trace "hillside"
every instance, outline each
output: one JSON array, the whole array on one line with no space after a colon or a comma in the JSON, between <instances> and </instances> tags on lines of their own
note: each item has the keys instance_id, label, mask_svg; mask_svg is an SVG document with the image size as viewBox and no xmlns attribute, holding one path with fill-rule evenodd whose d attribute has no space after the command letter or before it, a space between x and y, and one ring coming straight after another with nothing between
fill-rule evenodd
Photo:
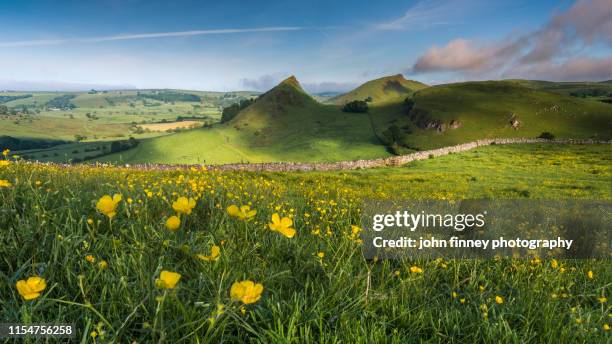
<instances>
[{"instance_id":1,"label":"hillside","mask_svg":"<svg viewBox=\"0 0 612 344\"><path fill-rule=\"evenodd\" d=\"M371 158L389 155L384 146L380 144L372 129L368 114L343 113L338 106L321 104L317 102L304 91L295 77L290 77L259 97L254 103L244 109L229 122L205 128L142 141L138 147L129 151L105 157L104 161L175 163L221 163L244 162L298 161L333 161Z\"/></svg>"},{"instance_id":2,"label":"hillside","mask_svg":"<svg viewBox=\"0 0 612 344\"><path fill-rule=\"evenodd\" d=\"M341 105L354 100L364 100L371 97L372 103L387 103L402 100L416 91L426 88L428 85L415 81L406 79L400 74L389 76L369 81L349 92L329 99L326 103Z\"/></svg>"},{"instance_id":3,"label":"hillside","mask_svg":"<svg viewBox=\"0 0 612 344\"><path fill-rule=\"evenodd\" d=\"M588 138L609 139L612 132L612 107L607 104L530 88L513 81L486 81L450 84L431 87L418 92L413 99L414 103L411 110L403 106L406 115L390 122L403 131L400 143L407 147L426 149L456 144L483 138L512 137L535 137L544 132L550 132L561 138ZM380 119L377 123L378 130L385 129L389 122L384 123Z\"/></svg>"},{"instance_id":4,"label":"hillside","mask_svg":"<svg viewBox=\"0 0 612 344\"><path fill-rule=\"evenodd\" d=\"M596 82L554 82L534 80L507 80L510 82L526 87L560 94L607 103L612 103L612 84L610 81Z\"/></svg>"}]
</instances>

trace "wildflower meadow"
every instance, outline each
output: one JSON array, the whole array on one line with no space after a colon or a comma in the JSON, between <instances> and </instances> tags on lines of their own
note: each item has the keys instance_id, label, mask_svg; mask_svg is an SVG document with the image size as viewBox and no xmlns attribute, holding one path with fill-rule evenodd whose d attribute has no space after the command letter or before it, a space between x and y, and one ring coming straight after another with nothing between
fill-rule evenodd
<instances>
[{"instance_id":1,"label":"wildflower meadow","mask_svg":"<svg viewBox=\"0 0 612 344\"><path fill-rule=\"evenodd\" d=\"M246 343L376 343L439 342L476 343L522 342L599 343L610 342L612 267L606 260L502 259L460 260L370 260L363 258L360 220L362 199L400 197L427 199L498 198L576 198L609 200L612 195L610 149L607 145L546 147L517 145L510 147L490 147L387 169L306 173L222 172L199 167L153 170L105 165L59 165L25 162L6 151L0 163L0 314L5 323L74 323L78 343Z\"/></svg>"}]
</instances>

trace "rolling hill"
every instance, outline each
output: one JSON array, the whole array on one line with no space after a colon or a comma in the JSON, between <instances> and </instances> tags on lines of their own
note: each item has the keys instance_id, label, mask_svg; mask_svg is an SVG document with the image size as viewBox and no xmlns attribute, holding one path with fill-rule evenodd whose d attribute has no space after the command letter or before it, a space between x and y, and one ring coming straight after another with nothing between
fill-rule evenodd
<instances>
[{"instance_id":1,"label":"rolling hill","mask_svg":"<svg viewBox=\"0 0 612 344\"><path fill-rule=\"evenodd\" d=\"M407 147L422 149L436 148L484 138L511 137L535 137L544 132L549 132L560 138L587 138L610 139L612 131L612 106L608 104L541 90L525 86L514 81L486 81L482 82L470 82L442 85L426 88L416 93L412 99L411 109L404 108L406 115L395 119L388 115L375 122L379 130L390 123L402 129L401 142Z\"/></svg>"},{"instance_id":2,"label":"rolling hill","mask_svg":"<svg viewBox=\"0 0 612 344\"><path fill-rule=\"evenodd\" d=\"M135 163L151 162L162 163L223 163L246 162L299 161L332 161L373 158L390 155L380 142L373 130L368 114L345 113L341 111L339 106L320 104L304 91L295 77L289 77L274 88L263 94L252 104L240 112L229 122L215 125L211 128L204 128L162 137L144 140L135 149L105 157L103 161L117 161Z\"/></svg>"},{"instance_id":3,"label":"rolling hill","mask_svg":"<svg viewBox=\"0 0 612 344\"><path fill-rule=\"evenodd\" d=\"M609 139L612 132L612 105L542 89L544 84L527 81L491 81L458 83L428 87L397 75L371 81L346 94L336 98L333 104L321 104L304 91L295 77L290 77L264 94L226 123L161 137L145 139L134 149L104 157L104 161L139 163L214 163L295 161L300 162L331 161L365 159L388 156L390 151L401 154L416 150L422 150L457 144L484 138L513 137L536 137L547 131L559 138L586 138ZM373 97L368 113L343 113L338 102L368 97Z\"/></svg>"},{"instance_id":4,"label":"rolling hill","mask_svg":"<svg viewBox=\"0 0 612 344\"><path fill-rule=\"evenodd\" d=\"M329 99L326 103L341 105L354 100L364 100L370 98L373 104L387 103L400 101L411 95L416 91L426 88L428 85L415 81L406 79L400 74L398 74L369 81L365 83L353 90L344 94Z\"/></svg>"}]
</instances>

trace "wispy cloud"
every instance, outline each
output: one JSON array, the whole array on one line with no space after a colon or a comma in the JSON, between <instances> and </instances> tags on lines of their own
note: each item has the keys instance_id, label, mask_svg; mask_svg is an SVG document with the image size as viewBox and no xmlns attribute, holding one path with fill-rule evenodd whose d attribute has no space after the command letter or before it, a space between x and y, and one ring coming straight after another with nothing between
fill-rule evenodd
<instances>
[{"instance_id":1,"label":"wispy cloud","mask_svg":"<svg viewBox=\"0 0 612 344\"><path fill-rule=\"evenodd\" d=\"M457 13L470 4L471 0L423 0L417 2L410 8L401 17L390 20L386 22L378 23L375 27L381 30L420 30L435 26L452 24L457 16Z\"/></svg>"},{"instance_id":2,"label":"wispy cloud","mask_svg":"<svg viewBox=\"0 0 612 344\"><path fill-rule=\"evenodd\" d=\"M281 27L272 27L252 28L234 29L236 28L224 29L200 30L150 33L134 34L124 34L108 36L93 37L70 39L58 39L30 40L7 42L0 42L0 47L4 48L11 47L21 47L42 46L68 44L83 43L93 43L113 41L135 40L161 38L181 37L226 34L252 33L273 32L298 31L307 29L305 27L293 26L285 26Z\"/></svg>"}]
</instances>

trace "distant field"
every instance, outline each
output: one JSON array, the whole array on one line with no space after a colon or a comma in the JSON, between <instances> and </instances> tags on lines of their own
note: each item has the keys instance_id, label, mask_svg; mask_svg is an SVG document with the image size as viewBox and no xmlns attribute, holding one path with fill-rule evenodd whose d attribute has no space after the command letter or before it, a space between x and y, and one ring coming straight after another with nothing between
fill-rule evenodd
<instances>
[{"instance_id":1,"label":"distant field","mask_svg":"<svg viewBox=\"0 0 612 344\"><path fill-rule=\"evenodd\" d=\"M145 124L139 125L142 129L153 131L163 131L175 129L188 128L193 128L201 126L203 122L197 121L180 121L178 122L159 123Z\"/></svg>"},{"instance_id":2,"label":"distant field","mask_svg":"<svg viewBox=\"0 0 612 344\"><path fill-rule=\"evenodd\" d=\"M220 120L222 108L255 94L247 92L235 92L229 93L213 92L164 90L142 90L142 91L68 92L0 92L0 96L31 96L2 103L13 113L0 114L0 136L7 136L19 139L49 139L67 141L81 141L50 148L16 152L35 160L64 162L89 158L102 152L102 148L108 149L111 141L126 140L130 137L144 139L167 134L167 130L184 128L205 123L215 123ZM58 107L52 102L62 96L71 96L65 107Z\"/></svg>"}]
</instances>

